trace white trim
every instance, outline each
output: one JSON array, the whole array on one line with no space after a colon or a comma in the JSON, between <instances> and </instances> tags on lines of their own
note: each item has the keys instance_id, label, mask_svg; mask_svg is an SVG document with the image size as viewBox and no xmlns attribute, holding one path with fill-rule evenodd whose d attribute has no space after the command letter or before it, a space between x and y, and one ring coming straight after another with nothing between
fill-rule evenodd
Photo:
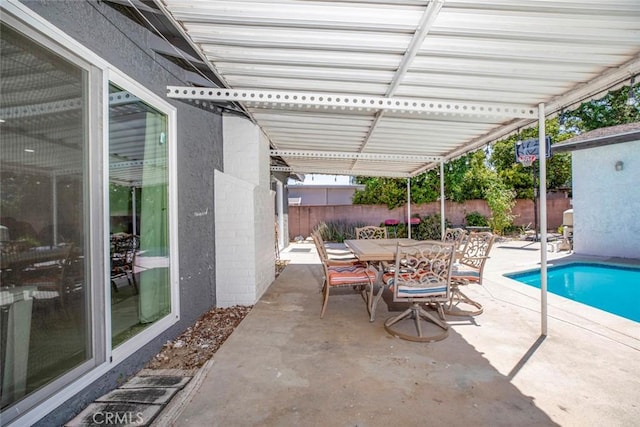
<instances>
[{"instance_id":1,"label":"white trim","mask_svg":"<svg viewBox=\"0 0 640 427\"><path fill-rule=\"evenodd\" d=\"M133 354L141 347L152 341L161 333L177 322L180 318L179 305L179 280L177 223L177 187L173 182L177 183L177 127L175 122L177 115L176 109L160 97L149 91L143 86L124 74L107 68L105 75L110 82L131 93L141 101L146 103L167 115L168 136L167 147L168 164L169 217L170 277L171 309L169 314L151 325L117 347L111 350L112 363L117 364ZM104 169L109 171L109 159L108 154L104 159ZM110 314L111 307L109 303L110 299L105 299L106 312ZM107 338L110 345L111 337L111 324L109 323ZM105 118L105 126L108 134L108 112ZM109 277L106 273L105 284L109 284ZM108 135L105 144L108 151ZM108 199L108 185L105 191ZM108 84L106 89L108 93Z\"/></svg>"}]
</instances>

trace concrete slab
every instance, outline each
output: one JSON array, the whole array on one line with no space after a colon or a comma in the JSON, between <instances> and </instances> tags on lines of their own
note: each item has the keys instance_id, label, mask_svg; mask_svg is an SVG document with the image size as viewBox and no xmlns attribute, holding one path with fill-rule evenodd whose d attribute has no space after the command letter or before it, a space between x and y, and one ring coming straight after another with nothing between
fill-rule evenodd
<instances>
[{"instance_id":1,"label":"concrete slab","mask_svg":"<svg viewBox=\"0 0 640 427\"><path fill-rule=\"evenodd\" d=\"M181 398L180 411L162 424L223 426L344 425L372 426L475 425L507 426L520 425L636 425L640 415L640 370L636 369L640 351L640 324L549 294L548 337L540 336L540 291L504 277L503 272L537 267L540 257L539 242L498 242L486 266L485 286L470 286L467 293L484 304L485 312L476 318L449 318L450 336L443 341L426 344L403 341L388 335L381 324L392 313L381 303L375 321L370 324L362 298L348 289L331 296L324 320L320 318L322 270L315 251L282 251L281 258L290 260L284 271L207 365L199 387ZM550 262L563 262L575 256L561 252L548 254Z\"/></svg>"},{"instance_id":2,"label":"concrete slab","mask_svg":"<svg viewBox=\"0 0 640 427\"><path fill-rule=\"evenodd\" d=\"M188 383L190 379L189 377L175 376L136 376L121 386L120 389L152 388L182 388Z\"/></svg>"}]
</instances>

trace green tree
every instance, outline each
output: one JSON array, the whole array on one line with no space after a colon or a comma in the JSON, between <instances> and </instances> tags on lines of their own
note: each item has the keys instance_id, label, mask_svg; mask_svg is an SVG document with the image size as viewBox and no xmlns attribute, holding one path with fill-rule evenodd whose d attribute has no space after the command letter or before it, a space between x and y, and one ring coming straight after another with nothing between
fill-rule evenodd
<instances>
[{"instance_id":1,"label":"green tree","mask_svg":"<svg viewBox=\"0 0 640 427\"><path fill-rule=\"evenodd\" d=\"M573 134L616 125L636 122L640 121L640 103L637 101L632 105L627 104L629 92L633 91L635 95L635 99L640 101L640 83L631 87L625 86L615 91L611 91L601 99L591 101L583 103L575 110L563 113L566 131Z\"/></svg>"},{"instance_id":2,"label":"green tree","mask_svg":"<svg viewBox=\"0 0 640 427\"><path fill-rule=\"evenodd\" d=\"M512 224L514 217L512 214L512 210L515 205L515 191L508 189L500 179L497 174L493 174L493 178L488 184L485 194L486 201L492 213L488 222L493 232L500 235L504 234L505 229Z\"/></svg>"},{"instance_id":3,"label":"green tree","mask_svg":"<svg viewBox=\"0 0 640 427\"><path fill-rule=\"evenodd\" d=\"M365 185L365 190L356 191L353 197L353 204L382 204L387 205L390 210L406 203L406 181L404 180L389 178L365 177L357 177L356 182Z\"/></svg>"},{"instance_id":4,"label":"green tree","mask_svg":"<svg viewBox=\"0 0 640 427\"><path fill-rule=\"evenodd\" d=\"M385 204L391 209L406 204L407 200L406 193L407 184L406 179L380 178L374 177L357 177L356 182L365 185L365 189L355 192L353 199L353 204ZM449 200L460 202L468 199L466 195L465 182L470 165L471 155L466 155L448 162L444 169L445 173L445 197ZM439 169L435 169L411 178L411 199L413 203L419 204L432 202L438 200L440 196L440 184Z\"/></svg>"},{"instance_id":5,"label":"green tree","mask_svg":"<svg viewBox=\"0 0 640 427\"><path fill-rule=\"evenodd\" d=\"M493 179L494 172L489 169L486 164L486 159L485 152L481 150L470 154L468 158L469 162L469 167L463 176L462 187L462 191L465 196L465 200L476 199L483 199L488 185Z\"/></svg>"}]
</instances>

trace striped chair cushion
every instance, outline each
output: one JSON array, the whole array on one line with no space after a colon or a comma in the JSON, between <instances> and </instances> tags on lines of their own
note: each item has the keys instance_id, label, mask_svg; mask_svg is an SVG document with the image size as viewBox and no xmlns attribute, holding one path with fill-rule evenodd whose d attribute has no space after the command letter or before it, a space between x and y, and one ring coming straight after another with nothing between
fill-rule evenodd
<instances>
[{"instance_id":1,"label":"striped chair cushion","mask_svg":"<svg viewBox=\"0 0 640 427\"><path fill-rule=\"evenodd\" d=\"M374 282L376 279L376 273L371 270L359 267L357 267L351 270L337 271L333 269L329 269L329 276L328 281L331 286L347 285L352 284L357 284L367 282Z\"/></svg>"},{"instance_id":2,"label":"striped chair cushion","mask_svg":"<svg viewBox=\"0 0 640 427\"><path fill-rule=\"evenodd\" d=\"M473 282L479 282L480 278L480 275L478 270L459 264L455 264L452 268L451 276L452 280L464 281Z\"/></svg>"},{"instance_id":3,"label":"striped chair cushion","mask_svg":"<svg viewBox=\"0 0 640 427\"><path fill-rule=\"evenodd\" d=\"M362 269L367 267L367 265L363 263L359 263L340 265L333 265L329 264L327 268L331 271L342 272L346 272L353 271L358 269Z\"/></svg>"},{"instance_id":4,"label":"striped chair cushion","mask_svg":"<svg viewBox=\"0 0 640 427\"><path fill-rule=\"evenodd\" d=\"M398 296L409 297L422 297L431 296L439 294L446 294L448 288L438 282L433 284L433 286L428 286L429 284L425 282L426 287L416 287L400 285L398 289ZM383 283L388 286L391 291L394 292L394 282L395 278L393 273L388 273L383 276Z\"/></svg>"}]
</instances>

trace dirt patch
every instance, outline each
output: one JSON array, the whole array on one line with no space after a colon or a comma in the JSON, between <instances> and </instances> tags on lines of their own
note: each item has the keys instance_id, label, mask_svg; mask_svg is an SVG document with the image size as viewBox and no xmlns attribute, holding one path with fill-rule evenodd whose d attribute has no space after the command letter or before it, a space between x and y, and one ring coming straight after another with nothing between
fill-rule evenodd
<instances>
[{"instance_id":1,"label":"dirt patch","mask_svg":"<svg viewBox=\"0 0 640 427\"><path fill-rule=\"evenodd\" d=\"M253 306L234 306L227 308L215 308L202 315L195 323L173 341L168 341L161 350L149 363L145 368L149 369L173 369L188 370L197 369L204 365L215 353L250 311Z\"/></svg>"},{"instance_id":2,"label":"dirt patch","mask_svg":"<svg viewBox=\"0 0 640 427\"><path fill-rule=\"evenodd\" d=\"M166 343L161 350L148 364L145 368L154 370L167 369L192 370L200 368L210 359L250 311L253 306L235 306L226 308L214 308L204 314L188 329L175 339ZM278 259L275 266L276 270L276 278L283 271L288 263L288 260L282 260Z\"/></svg>"}]
</instances>

